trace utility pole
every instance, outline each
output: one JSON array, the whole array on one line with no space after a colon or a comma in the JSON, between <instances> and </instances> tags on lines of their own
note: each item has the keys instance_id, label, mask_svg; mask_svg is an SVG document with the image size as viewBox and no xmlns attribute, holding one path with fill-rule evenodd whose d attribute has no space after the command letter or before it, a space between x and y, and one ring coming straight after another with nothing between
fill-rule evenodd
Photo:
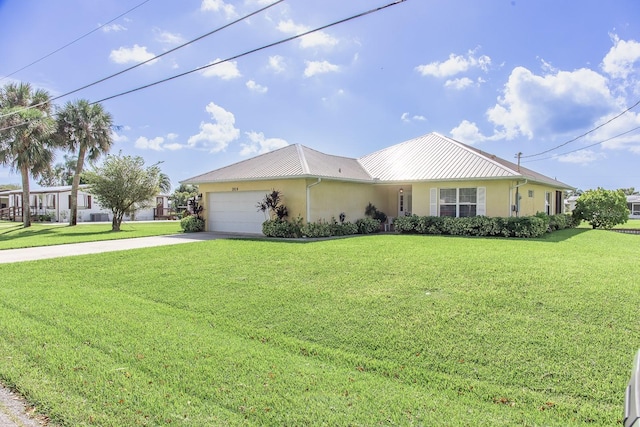
<instances>
[{"instance_id":1,"label":"utility pole","mask_svg":"<svg viewBox=\"0 0 640 427\"><path fill-rule=\"evenodd\" d=\"M518 152L516 155L517 159L517 171L520 172L520 162L522 154L522 152Z\"/></svg>"},{"instance_id":2,"label":"utility pole","mask_svg":"<svg viewBox=\"0 0 640 427\"><path fill-rule=\"evenodd\" d=\"M515 207L516 217L519 217L520 200L519 199L519 186L520 185L516 184L515 203ZM522 154L522 152L518 152L516 155L517 159L517 172L520 173L520 162Z\"/></svg>"}]
</instances>

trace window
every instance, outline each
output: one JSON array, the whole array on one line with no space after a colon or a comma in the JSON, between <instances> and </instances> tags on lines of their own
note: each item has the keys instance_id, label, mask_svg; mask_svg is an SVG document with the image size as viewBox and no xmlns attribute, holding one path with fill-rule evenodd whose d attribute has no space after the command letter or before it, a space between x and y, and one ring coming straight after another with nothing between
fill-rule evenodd
<instances>
[{"instance_id":1,"label":"window","mask_svg":"<svg viewBox=\"0 0 640 427\"><path fill-rule=\"evenodd\" d=\"M77 199L77 208L80 209L91 209L91 195L83 194L78 194ZM67 197L69 198L68 203L69 201L69 208L71 208L71 194Z\"/></svg>"},{"instance_id":2,"label":"window","mask_svg":"<svg viewBox=\"0 0 640 427\"><path fill-rule=\"evenodd\" d=\"M552 209L551 211L552 205L552 201L551 194L550 192L546 192L545 195L545 212L547 215L551 215L552 213Z\"/></svg>"},{"instance_id":3,"label":"window","mask_svg":"<svg viewBox=\"0 0 640 427\"><path fill-rule=\"evenodd\" d=\"M56 205L56 195L54 194L47 194L45 197L45 204L47 209L55 209Z\"/></svg>"},{"instance_id":4,"label":"window","mask_svg":"<svg viewBox=\"0 0 640 427\"><path fill-rule=\"evenodd\" d=\"M528 196L529 198L533 198L534 196L534 190L528 190Z\"/></svg>"},{"instance_id":5,"label":"window","mask_svg":"<svg viewBox=\"0 0 640 427\"><path fill-rule=\"evenodd\" d=\"M477 215L477 188L449 188L447 189L440 189L439 208L439 216L460 217L471 217Z\"/></svg>"}]
</instances>

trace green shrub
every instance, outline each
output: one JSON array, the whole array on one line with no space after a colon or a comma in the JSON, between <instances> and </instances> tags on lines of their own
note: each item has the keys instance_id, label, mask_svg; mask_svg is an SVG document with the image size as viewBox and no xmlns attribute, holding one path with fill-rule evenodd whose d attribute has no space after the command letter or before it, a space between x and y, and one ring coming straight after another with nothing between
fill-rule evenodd
<instances>
[{"instance_id":1,"label":"green shrub","mask_svg":"<svg viewBox=\"0 0 640 427\"><path fill-rule=\"evenodd\" d=\"M334 236L342 236L353 235L358 234L358 227L354 224L350 222L341 222L339 223L334 221L333 223L330 223L331 235Z\"/></svg>"},{"instance_id":2,"label":"green shrub","mask_svg":"<svg viewBox=\"0 0 640 427\"><path fill-rule=\"evenodd\" d=\"M332 228L328 222L324 221L319 221L305 224L301 229L302 235L310 238L327 237L331 236Z\"/></svg>"},{"instance_id":3,"label":"green shrub","mask_svg":"<svg viewBox=\"0 0 640 427\"><path fill-rule=\"evenodd\" d=\"M181 227L184 232L199 232L204 231L205 227L205 221L197 216L193 215L189 215L181 219L180 224Z\"/></svg>"},{"instance_id":4,"label":"green shrub","mask_svg":"<svg viewBox=\"0 0 640 427\"><path fill-rule=\"evenodd\" d=\"M367 217L356 220L355 224L357 228L359 234L368 234L375 233L380 231L380 221L376 219L368 217Z\"/></svg>"},{"instance_id":5,"label":"green shrub","mask_svg":"<svg viewBox=\"0 0 640 427\"><path fill-rule=\"evenodd\" d=\"M269 237L292 238L302 237L300 220L298 220L291 222L281 219L270 219L262 223L262 231L265 236Z\"/></svg>"},{"instance_id":6,"label":"green shrub","mask_svg":"<svg viewBox=\"0 0 640 427\"><path fill-rule=\"evenodd\" d=\"M479 216L458 218L450 217L417 216L399 217L394 222L395 230L402 233L414 233L436 235L475 236L484 237L496 236L507 237L541 237L545 232L574 227L574 221L572 217L564 214L549 216L545 214L539 214L533 217L512 217L508 218Z\"/></svg>"}]
</instances>

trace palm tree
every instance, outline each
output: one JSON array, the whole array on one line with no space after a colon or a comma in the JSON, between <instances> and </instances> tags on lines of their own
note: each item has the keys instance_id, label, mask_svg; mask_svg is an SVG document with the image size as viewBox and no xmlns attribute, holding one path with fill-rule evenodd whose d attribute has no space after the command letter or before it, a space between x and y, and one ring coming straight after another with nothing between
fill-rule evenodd
<instances>
[{"instance_id":1,"label":"palm tree","mask_svg":"<svg viewBox=\"0 0 640 427\"><path fill-rule=\"evenodd\" d=\"M29 202L30 196L29 179L30 175L36 178L49 168L54 157L54 151L55 146L51 136L55 129L55 121L51 116L51 106L49 93L41 89L33 90L29 83L9 83L0 90L0 164L9 166L15 171L20 171L22 182L22 199L21 203L24 227L30 227L31 223Z\"/></svg>"},{"instance_id":2,"label":"palm tree","mask_svg":"<svg viewBox=\"0 0 640 427\"><path fill-rule=\"evenodd\" d=\"M58 113L58 128L56 134L59 143L71 151L77 152L77 160L73 177L71 193L70 219L69 226L77 225L77 197L81 174L86 159L93 163L103 154L107 153L111 148L113 141L111 130L113 122L111 114L105 111L100 103L92 104L86 100L69 101Z\"/></svg>"}]
</instances>

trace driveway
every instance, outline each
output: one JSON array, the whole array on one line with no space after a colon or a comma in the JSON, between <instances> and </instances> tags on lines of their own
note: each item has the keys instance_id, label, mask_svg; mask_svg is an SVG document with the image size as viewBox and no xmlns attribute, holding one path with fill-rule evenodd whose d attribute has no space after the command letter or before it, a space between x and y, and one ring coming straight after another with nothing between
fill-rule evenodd
<instances>
[{"instance_id":1,"label":"driveway","mask_svg":"<svg viewBox=\"0 0 640 427\"><path fill-rule=\"evenodd\" d=\"M0 250L0 264L53 258L133 249L187 243L225 238L253 238L260 237L256 235L236 234L227 234L208 232L170 235L99 241L59 245L14 249Z\"/></svg>"}]
</instances>

